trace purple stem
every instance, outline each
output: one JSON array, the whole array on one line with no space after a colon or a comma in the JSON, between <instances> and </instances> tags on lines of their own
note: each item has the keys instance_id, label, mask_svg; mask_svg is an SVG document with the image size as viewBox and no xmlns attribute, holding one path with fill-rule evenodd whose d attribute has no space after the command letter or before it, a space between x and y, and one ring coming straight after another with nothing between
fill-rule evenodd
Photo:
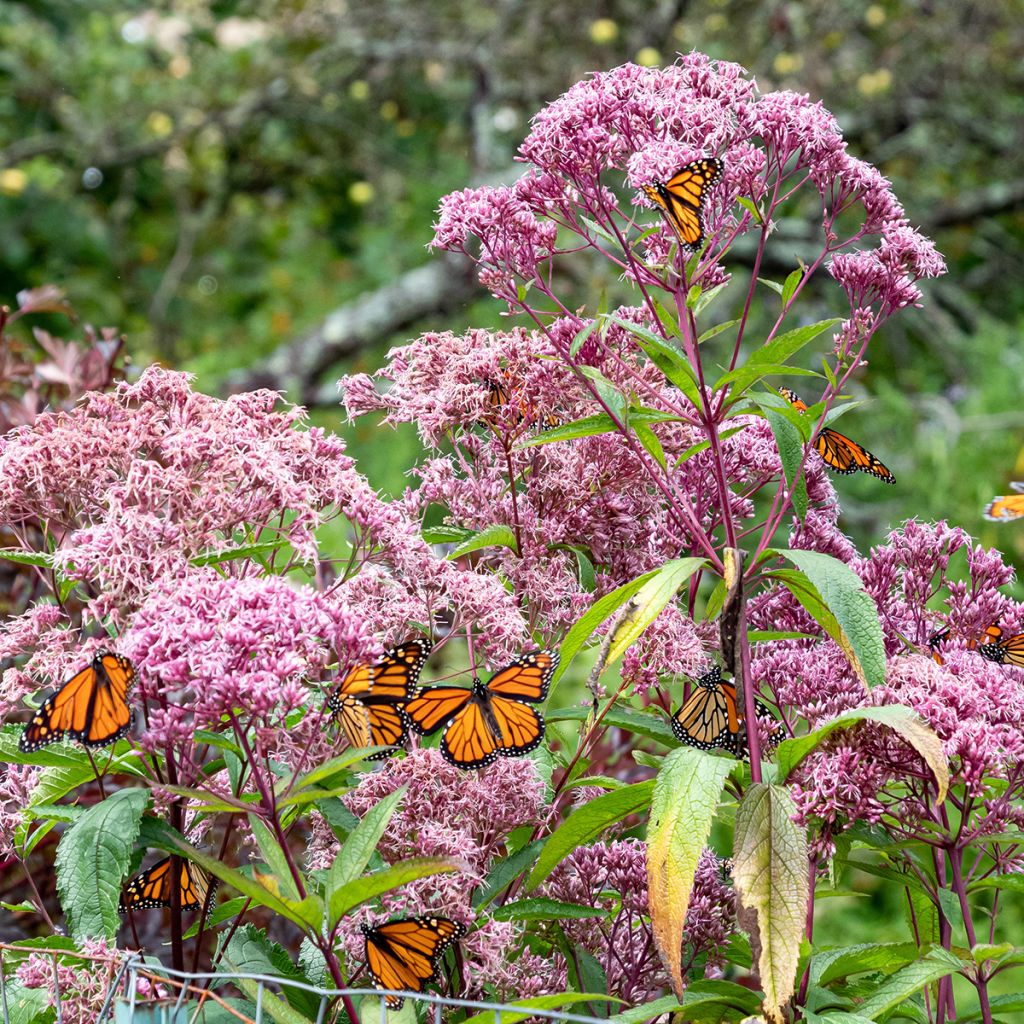
<instances>
[{"instance_id":1,"label":"purple stem","mask_svg":"<svg viewBox=\"0 0 1024 1024\"><path fill-rule=\"evenodd\" d=\"M972 948L977 945L977 941L962 871L963 847L956 846L950 852L950 859L953 889L958 898L968 940ZM980 964L976 978L972 979L978 994L983 1024L992 1024L993 1019L987 990L988 978Z\"/></svg>"}]
</instances>

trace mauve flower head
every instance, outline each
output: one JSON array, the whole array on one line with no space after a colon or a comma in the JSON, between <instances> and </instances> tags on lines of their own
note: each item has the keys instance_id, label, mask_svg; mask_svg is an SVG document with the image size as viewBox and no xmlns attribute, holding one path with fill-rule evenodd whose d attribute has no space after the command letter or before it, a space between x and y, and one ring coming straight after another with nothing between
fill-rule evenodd
<instances>
[{"instance_id":1,"label":"mauve flower head","mask_svg":"<svg viewBox=\"0 0 1024 1024\"><path fill-rule=\"evenodd\" d=\"M316 430L297 429L304 412L293 407L278 411L279 395L268 391L240 394L223 401L192 390L190 376L150 366L135 384L120 384L112 394L88 394L73 411L43 414L32 426L15 430L0 440L0 521L47 523L58 542L53 558L66 574L96 587L102 595L91 609L93 618L121 617L139 605L155 577L176 576L185 571L189 560L205 550L226 548L254 528L274 525L299 560L313 560L317 553L314 531L358 485L358 477L339 440Z\"/></svg>"},{"instance_id":2,"label":"mauve flower head","mask_svg":"<svg viewBox=\"0 0 1024 1024\"><path fill-rule=\"evenodd\" d=\"M343 948L352 963L362 958L361 923L410 914L442 914L467 925L476 920L470 899L495 859L505 854L508 833L522 825L535 826L545 819L545 784L530 758L501 759L481 771L467 772L448 764L435 749L416 748L404 757L387 762L380 771L364 776L357 787L343 798L347 808L361 818L385 796L404 786L409 787L377 846L386 864L417 856L442 856L462 862L463 871L424 878L382 898L379 906L367 907L350 917L351 925L342 934ZM499 982L511 951L519 939L520 927L514 923L488 920L459 942L467 968L469 991L480 994L483 986ZM321 833L314 851L317 865L325 866L333 860L330 841Z\"/></svg>"},{"instance_id":3,"label":"mauve flower head","mask_svg":"<svg viewBox=\"0 0 1024 1024\"><path fill-rule=\"evenodd\" d=\"M308 703L310 680L318 680L325 666L335 658L350 664L367 658L377 647L365 623L337 600L329 600L307 587L294 587L279 577L243 579L222 577L212 570L193 570L186 577L155 586L122 639L121 652L131 657L138 673L138 696L150 702L148 725L140 742L149 749L161 749L168 741L179 747L197 729L223 730L222 716L240 711L244 721L253 721L259 737L281 756L296 745L299 752L315 743L322 733L314 715L306 718L314 724L312 734L285 727L285 716Z\"/></svg>"},{"instance_id":4,"label":"mauve flower head","mask_svg":"<svg viewBox=\"0 0 1024 1024\"><path fill-rule=\"evenodd\" d=\"M639 840L625 839L579 847L556 867L541 889L544 895L558 900L606 910L608 918L569 920L561 922L569 940L594 955L606 973L609 992L635 1005L655 997L668 988L668 979L654 945L649 918L645 843ZM684 971L703 959L705 971L713 972L723 962L725 949L735 921L733 893L722 877L721 863L711 850L701 853L691 894L684 932Z\"/></svg>"},{"instance_id":5,"label":"mauve flower head","mask_svg":"<svg viewBox=\"0 0 1024 1024\"><path fill-rule=\"evenodd\" d=\"M26 765L6 764L0 773L0 864L6 858L16 853L14 841L15 832L24 822L24 811L31 803L32 794L40 780L42 768Z\"/></svg>"},{"instance_id":6,"label":"mauve flower head","mask_svg":"<svg viewBox=\"0 0 1024 1024\"><path fill-rule=\"evenodd\" d=\"M32 954L15 969L15 977L28 989L44 989L47 993L47 1006L60 1007L61 1019L67 1024L95 1024L118 966L130 952L110 947L101 939L86 939L81 944L81 952L85 956Z\"/></svg>"}]
</instances>

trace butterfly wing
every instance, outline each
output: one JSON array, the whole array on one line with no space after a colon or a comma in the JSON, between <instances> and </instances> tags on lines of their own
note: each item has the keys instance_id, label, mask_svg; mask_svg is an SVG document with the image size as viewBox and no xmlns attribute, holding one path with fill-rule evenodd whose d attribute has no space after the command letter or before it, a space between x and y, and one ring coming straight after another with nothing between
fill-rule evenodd
<instances>
[{"instance_id":1,"label":"butterfly wing","mask_svg":"<svg viewBox=\"0 0 1024 1024\"><path fill-rule=\"evenodd\" d=\"M950 628L947 626L935 632L928 637L927 644L933 659L940 666L944 664L944 659L941 653L940 648L950 636Z\"/></svg>"},{"instance_id":2,"label":"butterfly wing","mask_svg":"<svg viewBox=\"0 0 1024 1024\"><path fill-rule=\"evenodd\" d=\"M814 441L814 446L828 466L839 473L850 474L858 470L872 475L886 483L895 484L895 478L888 468L875 456L861 445L835 430L826 427L819 432Z\"/></svg>"},{"instance_id":3,"label":"butterfly wing","mask_svg":"<svg viewBox=\"0 0 1024 1024\"><path fill-rule=\"evenodd\" d=\"M490 694L522 701L539 702L545 701L552 676L559 663L559 654L537 649L523 654L508 666L498 671L487 683L487 689Z\"/></svg>"},{"instance_id":4,"label":"butterfly wing","mask_svg":"<svg viewBox=\"0 0 1024 1024\"><path fill-rule=\"evenodd\" d=\"M699 679L697 686L690 697L671 719L671 725L674 733L681 742L706 751L719 746L731 726L734 732L738 728L734 687L731 706L721 679L720 670L716 667Z\"/></svg>"},{"instance_id":5,"label":"butterfly wing","mask_svg":"<svg viewBox=\"0 0 1024 1024\"><path fill-rule=\"evenodd\" d=\"M682 244L694 250L699 249L705 240L703 218L708 191L721 176L721 163L714 158L695 161L682 167L666 182L643 186L646 195L661 208Z\"/></svg>"},{"instance_id":6,"label":"butterfly wing","mask_svg":"<svg viewBox=\"0 0 1024 1024\"><path fill-rule=\"evenodd\" d=\"M465 934L465 927L447 918L425 916L400 919L373 927L363 926L368 970L376 988L420 992L425 984L436 979L444 952L452 943ZM404 1002L403 997L385 996L387 1008L394 1010L400 1009Z\"/></svg>"},{"instance_id":7,"label":"butterfly wing","mask_svg":"<svg viewBox=\"0 0 1024 1024\"><path fill-rule=\"evenodd\" d=\"M344 697L366 698L371 696L377 698L404 702L411 698L415 692L422 669L432 648L432 642L425 638L417 638L387 651L380 660L372 665L360 664L352 668L328 700L328 707L336 712Z\"/></svg>"},{"instance_id":8,"label":"butterfly wing","mask_svg":"<svg viewBox=\"0 0 1024 1024\"><path fill-rule=\"evenodd\" d=\"M997 626L989 626L983 637L977 644L977 650L986 660L1005 665L1024 666L1024 633L1019 633L1003 639L1001 629Z\"/></svg>"},{"instance_id":9,"label":"butterfly wing","mask_svg":"<svg viewBox=\"0 0 1024 1024\"><path fill-rule=\"evenodd\" d=\"M484 700L473 696L449 722L441 739L440 752L447 762L462 769L482 768L497 759L501 742L501 728L489 722L489 708Z\"/></svg>"},{"instance_id":10,"label":"butterfly wing","mask_svg":"<svg viewBox=\"0 0 1024 1024\"><path fill-rule=\"evenodd\" d=\"M423 735L433 733L457 714L469 702L473 691L461 687L443 686L424 687L417 696L406 705L404 709L413 729Z\"/></svg>"},{"instance_id":11,"label":"butterfly wing","mask_svg":"<svg viewBox=\"0 0 1024 1024\"><path fill-rule=\"evenodd\" d=\"M84 669L74 675L42 704L26 727L19 743L21 752L32 752L67 735L89 746L102 746L116 741L130 730L134 714L127 702L127 696L134 679L134 672L129 660L105 651L99 655Z\"/></svg>"},{"instance_id":12,"label":"butterfly wing","mask_svg":"<svg viewBox=\"0 0 1024 1024\"><path fill-rule=\"evenodd\" d=\"M545 727L544 718L537 709L520 700L512 700L500 697L493 697L490 701L491 715L498 727L500 734L497 752L500 756L513 757L525 755L538 747L543 739Z\"/></svg>"},{"instance_id":13,"label":"butterfly wing","mask_svg":"<svg viewBox=\"0 0 1024 1024\"><path fill-rule=\"evenodd\" d=\"M998 496L986 505L983 514L985 519L996 522L1012 521L1024 517L1024 494L1018 493L1007 496Z\"/></svg>"},{"instance_id":14,"label":"butterfly wing","mask_svg":"<svg viewBox=\"0 0 1024 1024\"><path fill-rule=\"evenodd\" d=\"M123 892L120 901L120 910L170 907L172 903L171 894L171 857L166 857L133 878ZM180 871L179 878L181 909L188 912L204 908L211 885L209 877L201 867L179 858Z\"/></svg>"},{"instance_id":15,"label":"butterfly wing","mask_svg":"<svg viewBox=\"0 0 1024 1024\"><path fill-rule=\"evenodd\" d=\"M793 406L797 411L806 412L808 407L797 395L794 391L786 387L780 387L779 391Z\"/></svg>"}]
</instances>

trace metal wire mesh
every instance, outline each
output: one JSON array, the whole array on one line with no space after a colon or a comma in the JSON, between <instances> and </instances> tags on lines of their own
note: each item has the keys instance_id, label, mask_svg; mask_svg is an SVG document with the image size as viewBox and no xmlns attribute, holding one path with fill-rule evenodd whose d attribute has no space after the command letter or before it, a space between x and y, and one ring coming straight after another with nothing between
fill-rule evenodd
<instances>
[{"instance_id":1,"label":"metal wire mesh","mask_svg":"<svg viewBox=\"0 0 1024 1024\"><path fill-rule=\"evenodd\" d=\"M122 960L110 977L103 1002L95 1017L95 1024L202 1024L205 1007L216 1007L224 1012L216 1019L244 1024L274 1024L281 1019L276 1011L267 1008L267 994L302 991L318 1000L314 1024L326 1024L328 1012L344 997L396 995L428 1007L428 1024L441 1024L444 1008L462 1008L478 1013L490 1012L492 1024L513 1024L528 1017L569 1024L608 1024L607 1019L520 1005L459 999L441 995L396 990L323 988L280 976L240 972L186 972L170 969L148 958L132 955ZM3 1024L18 1024L22 1017L16 1016L8 998L13 974L5 963L5 952L50 956L53 973L52 999L56 1024L66 1024L67 993L62 992L57 963L61 957L93 962L97 969L111 970L111 962L71 951L0 944L0 1019ZM230 1004L216 989L231 986L247 994L244 1008ZM382 998L380 1002L380 1024L387 1024L387 1012Z\"/></svg>"}]
</instances>

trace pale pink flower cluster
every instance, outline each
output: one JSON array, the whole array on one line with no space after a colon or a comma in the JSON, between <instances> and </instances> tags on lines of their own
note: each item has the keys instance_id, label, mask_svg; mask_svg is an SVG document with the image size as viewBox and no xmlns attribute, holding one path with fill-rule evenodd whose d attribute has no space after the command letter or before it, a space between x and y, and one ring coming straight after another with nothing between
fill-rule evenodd
<instances>
[{"instance_id":1,"label":"pale pink flower cluster","mask_svg":"<svg viewBox=\"0 0 1024 1024\"><path fill-rule=\"evenodd\" d=\"M61 1019L66 1024L95 1024L120 962L130 952L109 947L103 939L86 939L81 944L82 957L33 953L15 969L15 977L28 989L44 989L48 994L47 1005L56 1008L59 1004Z\"/></svg>"},{"instance_id":2,"label":"pale pink flower cluster","mask_svg":"<svg viewBox=\"0 0 1024 1024\"><path fill-rule=\"evenodd\" d=\"M341 941L351 963L361 962L364 950L359 924L407 914L440 913L468 925L476 919L470 900L493 862L505 854L508 833L522 826L537 826L545 817L545 785L531 759L501 759L481 771L469 773L449 765L436 750L419 748L400 760L390 761L378 772L363 776L357 788L343 798L350 811L361 817L382 798L403 786L409 786L377 849L388 864L414 856L450 857L464 864L464 871L428 877L383 897L379 908L368 907L351 915ZM482 918L483 923L460 942L469 993L479 995L492 986L511 996L514 984L526 979L513 953L522 936L519 925ZM318 865L325 866L333 860L332 845L321 824L312 853Z\"/></svg>"}]
</instances>

